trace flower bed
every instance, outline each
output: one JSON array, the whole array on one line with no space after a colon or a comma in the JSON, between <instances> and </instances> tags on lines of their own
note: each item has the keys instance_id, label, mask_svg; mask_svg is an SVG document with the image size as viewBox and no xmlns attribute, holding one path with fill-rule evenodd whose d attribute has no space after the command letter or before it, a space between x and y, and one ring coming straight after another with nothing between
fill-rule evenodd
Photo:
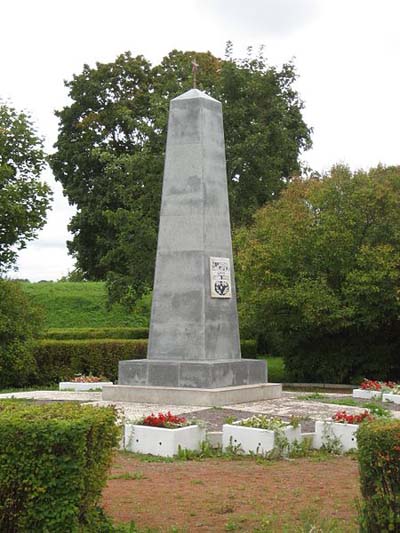
<instances>
[{"instance_id":1,"label":"flower bed","mask_svg":"<svg viewBox=\"0 0 400 533\"><path fill-rule=\"evenodd\" d=\"M301 441L301 430L300 426L295 426L276 418L268 418L264 416L256 416L231 424L224 424L222 438L223 449L236 448L245 453L264 454L271 452L275 447L286 448L295 441Z\"/></svg>"},{"instance_id":2,"label":"flower bed","mask_svg":"<svg viewBox=\"0 0 400 533\"><path fill-rule=\"evenodd\" d=\"M354 389L352 394L354 398L366 399L381 398L383 393L388 392L397 387L396 383L390 381L384 382L374 380L364 379L360 386L358 389Z\"/></svg>"},{"instance_id":3,"label":"flower bed","mask_svg":"<svg viewBox=\"0 0 400 533\"><path fill-rule=\"evenodd\" d=\"M344 411L339 411L333 416L331 421L317 421L315 428L314 447L318 449L322 447L334 447L341 448L341 451L346 452L352 449L357 449L357 442L356 433L359 427L359 424L367 420L371 420L374 418L367 410L360 414L351 415Z\"/></svg>"},{"instance_id":4,"label":"flower bed","mask_svg":"<svg viewBox=\"0 0 400 533\"><path fill-rule=\"evenodd\" d=\"M205 440L205 430L196 424L191 424L183 417L176 416L169 412L164 414L160 413L157 415L152 414L134 423L126 423L124 433L124 446L126 450L138 453L157 455L167 457L171 457L177 454L181 448L194 451L199 450L201 446L201 442Z\"/></svg>"},{"instance_id":5,"label":"flower bed","mask_svg":"<svg viewBox=\"0 0 400 533\"><path fill-rule=\"evenodd\" d=\"M67 382L59 382L59 390L70 391L81 391L98 390L102 390L102 387L106 385L113 385L113 383L102 376L91 376L79 375Z\"/></svg>"}]
</instances>

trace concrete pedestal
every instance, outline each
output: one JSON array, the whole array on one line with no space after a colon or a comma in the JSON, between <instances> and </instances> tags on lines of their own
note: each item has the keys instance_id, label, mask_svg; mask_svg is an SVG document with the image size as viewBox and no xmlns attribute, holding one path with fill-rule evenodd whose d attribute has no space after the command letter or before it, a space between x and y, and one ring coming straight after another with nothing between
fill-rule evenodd
<instances>
[{"instance_id":1,"label":"concrete pedestal","mask_svg":"<svg viewBox=\"0 0 400 533\"><path fill-rule=\"evenodd\" d=\"M153 386L195 388L201 388L208 389L267 383L267 371L266 362L262 360L239 359L235 360L203 361L161 360L148 359L146 360L132 360L120 361L118 385L141 386Z\"/></svg>"}]
</instances>

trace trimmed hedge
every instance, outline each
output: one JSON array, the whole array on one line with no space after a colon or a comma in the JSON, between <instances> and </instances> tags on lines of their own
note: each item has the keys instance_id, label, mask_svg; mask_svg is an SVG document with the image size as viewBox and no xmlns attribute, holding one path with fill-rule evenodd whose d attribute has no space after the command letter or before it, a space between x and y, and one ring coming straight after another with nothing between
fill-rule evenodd
<instances>
[{"instance_id":1,"label":"trimmed hedge","mask_svg":"<svg viewBox=\"0 0 400 533\"><path fill-rule=\"evenodd\" d=\"M33 351L37 369L36 376L30 384L46 385L68 380L77 374L104 376L112 381L116 381L118 377L118 362L122 360L146 358L148 341L144 339L67 339L63 340L43 339L36 342ZM252 358L257 356L256 345L254 340L241 341L242 356Z\"/></svg>"},{"instance_id":2,"label":"trimmed hedge","mask_svg":"<svg viewBox=\"0 0 400 533\"><path fill-rule=\"evenodd\" d=\"M400 420L378 420L360 425L357 435L361 490L363 500L360 507L360 531L367 533L379 533L383 531L400 532Z\"/></svg>"},{"instance_id":3,"label":"trimmed hedge","mask_svg":"<svg viewBox=\"0 0 400 533\"><path fill-rule=\"evenodd\" d=\"M148 339L149 328L121 327L100 327L98 328L51 328L41 336L46 339L63 340L90 339Z\"/></svg>"},{"instance_id":4,"label":"trimmed hedge","mask_svg":"<svg viewBox=\"0 0 400 533\"><path fill-rule=\"evenodd\" d=\"M145 358L147 353L147 340L139 339L91 339L89 340L42 340L37 342L34 349L34 355L38 366L37 384L44 384L56 383L67 380L77 374L103 375L113 381L117 380L118 374L118 362L121 360Z\"/></svg>"},{"instance_id":5,"label":"trimmed hedge","mask_svg":"<svg viewBox=\"0 0 400 533\"><path fill-rule=\"evenodd\" d=\"M31 403L15 401L0 402L0 531L12 533L29 531L46 532L60 531L67 532L92 531L93 519L99 516L97 505L106 482L108 469L111 463L113 449L117 444L119 431L115 424L116 414L112 408L96 408L70 403L58 403L37 406Z\"/></svg>"}]
</instances>

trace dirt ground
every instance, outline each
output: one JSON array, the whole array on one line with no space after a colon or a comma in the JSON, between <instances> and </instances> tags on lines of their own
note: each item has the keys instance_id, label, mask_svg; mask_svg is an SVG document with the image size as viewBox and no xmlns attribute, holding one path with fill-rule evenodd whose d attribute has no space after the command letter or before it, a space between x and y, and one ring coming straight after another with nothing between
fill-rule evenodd
<instances>
[{"instance_id":1,"label":"dirt ground","mask_svg":"<svg viewBox=\"0 0 400 533\"><path fill-rule=\"evenodd\" d=\"M355 499L359 497L358 462L352 457L305 458L272 462L258 461L254 458L228 459L216 458L194 461L156 462L152 463L144 462L131 454L121 452L116 455L107 486L103 493L103 504L106 511L117 523L134 521L139 528L153 528L157 531L215 532L234 531L271 532L322 531L357 532Z\"/></svg>"}]
</instances>

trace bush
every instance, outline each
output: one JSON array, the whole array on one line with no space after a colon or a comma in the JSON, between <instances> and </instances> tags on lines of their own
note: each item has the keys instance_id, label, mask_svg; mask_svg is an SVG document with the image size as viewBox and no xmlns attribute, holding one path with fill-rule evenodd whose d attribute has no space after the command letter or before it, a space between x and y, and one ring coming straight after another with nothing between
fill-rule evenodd
<instances>
[{"instance_id":1,"label":"bush","mask_svg":"<svg viewBox=\"0 0 400 533\"><path fill-rule=\"evenodd\" d=\"M283 352L289 380L293 382L355 383L359 383L364 376L372 376L383 381L400 379L400 361L398 355L400 347L400 332L398 327L388 327L369 331L354 328L343 331L339 334L311 335L307 338L298 341L296 350Z\"/></svg>"},{"instance_id":2,"label":"bush","mask_svg":"<svg viewBox=\"0 0 400 533\"><path fill-rule=\"evenodd\" d=\"M27 296L22 291L18 282L0 280L0 387L20 386L29 384L35 377L37 369L35 360L32 351L33 341L39 330L41 323L41 319L39 309L33 306Z\"/></svg>"},{"instance_id":3,"label":"bush","mask_svg":"<svg viewBox=\"0 0 400 533\"><path fill-rule=\"evenodd\" d=\"M344 383L355 382L366 374L383 380L400 378L400 363L398 355L400 347L400 301L398 292L400 285L400 167L382 167L353 173L344 166L338 165L320 179L294 179L276 201L269 203L255 214L253 224L239 228L234 239L241 328L247 338L256 337L265 345L267 351L283 357L291 381Z\"/></svg>"},{"instance_id":4,"label":"bush","mask_svg":"<svg viewBox=\"0 0 400 533\"><path fill-rule=\"evenodd\" d=\"M143 328L125 327L99 327L97 328L53 328L44 333L43 337L47 339L63 340L72 339L70 340L79 339L148 339L149 329L144 327Z\"/></svg>"},{"instance_id":5,"label":"bush","mask_svg":"<svg viewBox=\"0 0 400 533\"><path fill-rule=\"evenodd\" d=\"M117 445L118 431L115 421L116 415L112 408L96 408L69 403L57 403L38 406L24 402L10 401L0 403L0 530L6 532L33 531L50 532L55 531L74 532L91 530L87 527L97 513L97 507L112 458L112 449Z\"/></svg>"},{"instance_id":6,"label":"bush","mask_svg":"<svg viewBox=\"0 0 400 533\"><path fill-rule=\"evenodd\" d=\"M77 374L88 374L105 376L113 381L117 380L118 372L118 364L120 360L145 358L147 353L147 340L133 339L93 339L89 340L39 340L34 349L34 353L38 369L37 384L48 384L66 380Z\"/></svg>"},{"instance_id":7,"label":"bush","mask_svg":"<svg viewBox=\"0 0 400 533\"><path fill-rule=\"evenodd\" d=\"M241 354L243 358L253 358L257 357L257 344L255 340L242 340L241 343Z\"/></svg>"},{"instance_id":8,"label":"bush","mask_svg":"<svg viewBox=\"0 0 400 533\"><path fill-rule=\"evenodd\" d=\"M361 492L363 499L360 508L360 531L371 533L386 531L400 532L400 420L378 420L360 425L357 435L359 454Z\"/></svg>"}]
</instances>

